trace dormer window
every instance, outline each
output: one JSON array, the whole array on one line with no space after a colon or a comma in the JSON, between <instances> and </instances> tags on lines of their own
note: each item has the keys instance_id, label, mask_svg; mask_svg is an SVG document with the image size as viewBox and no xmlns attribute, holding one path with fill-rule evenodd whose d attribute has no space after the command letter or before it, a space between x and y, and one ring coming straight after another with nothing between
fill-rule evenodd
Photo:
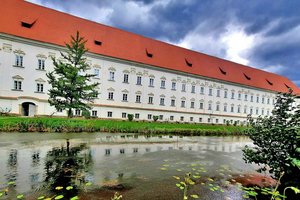
<instances>
[{"instance_id":1,"label":"dormer window","mask_svg":"<svg viewBox=\"0 0 300 200\"><path fill-rule=\"evenodd\" d=\"M25 28L29 28L27 29L33 28L31 27L35 24L36 20L36 19L31 18L27 17L25 19L24 17L21 21L21 26Z\"/></svg>"},{"instance_id":2,"label":"dormer window","mask_svg":"<svg viewBox=\"0 0 300 200\"><path fill-rule=\"evenodd\" d=\"M245 77L247 80L251 80L251 77L250 77L244 73L243 73Z\"/></svg>"},{"instance_id":3,"label":"dormer window","mask_svg":"<svg viewBox=\"0 0 300 200\"><path fill-rule=\"evenodd\" d=\"M187 66L192 67L193 64L189 61L186 59L185 60L185 61L187 65Z\"/></svg>"},{"instance_id":4,"label":"dormer window","mask_svg":"<svg viewBox=\"0 0 300 200\"><path fill-rule=\"evenodd\" d=\"M224 75L226 75L228 73L220 67L219 68L220 72Z\"/></svg>"},{"instance_id":5,"label":"dormer window","mask_svg":"<svg viewBox=\"0 0 300 200\"><path fill-rule=\"evenodd\" d=\"M102 42L99 40L94 40L94 44L100 46L102 45Z\"/></svg>"},{"instance_id":6,"label":"dormer window","mask_svg":"<svg viewBox=\"0 0 300 200\"><path fill-rule=\"evenodd\" d=\"M273 86L273 83L267 79L266 80L269 85Z\"/></svg>"},{"instance_id":7,"label":"dormer window","mask_svg":"<svg viewBox=\"0 0 300 200\"><path fill-rule=\"evenodd\" d=\"M153 56L153 52L152 54L149 50L148 52L148 49L146 49L146 55L150 58L154 57Z\"/></svg>"}]
</instances>

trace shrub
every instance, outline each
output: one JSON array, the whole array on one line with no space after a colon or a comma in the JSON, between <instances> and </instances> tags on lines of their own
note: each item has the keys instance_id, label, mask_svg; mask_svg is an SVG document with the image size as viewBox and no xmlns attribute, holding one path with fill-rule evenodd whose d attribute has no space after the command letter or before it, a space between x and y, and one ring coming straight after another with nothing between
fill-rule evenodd
<instances>
[{"instance_id":1,"label":"shrub","mask_svg":"<svg viewBox=\"0 0 300 200\"><path fill-rule=\"evenodd\" d=\"M127 117L129 121L133 121L134 115L132 114L128 114Z\"/></svg>"},{"instance_id":2,"label":"shrub","mask_svg":"<svg viewBox=\"0 0 300 200\"><path fill-rule=\"evenodd\" d=\"M156 122L159 118L158 116L153 116L153 120Z\"/></svg>"},{"instance_id":3,"label":"shrub","mask_svg":"<svg viewBox=\"0 0 300 200\"><path fill-rule=\"evenodd\" d=\"M267 171L271 173L275 179L279 179L281 174L285 173L281 179L281 188L289 186L300 186L300 169L292 163L293 158L300 159L300 154L299 150L300 144L300 139L298 134L300 133L300 105L295 106L295 97L290 93L286 94L279 94L271 116L264 117L260 117L255 120L250 117L249 122L250 126L248 130L248 135L253 141L255 147L249 147L247 146L243 149L244 159L247 163L255 163L262 166L258 171Z\"/></svg>"},{"instance_id":4,"label":"shrub","mask_svg":"<svg viewBox=\"0 0 300 200\"><path fill-rule=\"evenodd\" d=\"M87 110L83 110L82 112L82 116L87 119L90 119L91 116L89 111Z\"/></svg>"}]
</instances>

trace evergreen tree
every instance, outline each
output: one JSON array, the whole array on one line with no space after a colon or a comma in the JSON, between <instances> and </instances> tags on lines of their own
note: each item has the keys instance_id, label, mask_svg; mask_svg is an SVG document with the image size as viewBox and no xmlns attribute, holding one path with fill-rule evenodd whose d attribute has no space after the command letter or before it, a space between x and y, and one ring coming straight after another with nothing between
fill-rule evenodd
<instances>
[{"instance_id":1,"label":"evergreen tree","mask_svg":"<svg viewBox=\"0 0 300 200\"><path fill-rule=\"evenodd\" d=\"M54 66L54 70L47 74L48 82L52 87L49 91L49 98L48 100L51 106L53 106L58 110L60 109L68 111L68 117L72 117L73 114L72 109L78 109L84 111L91 109L90 102L91 104L98 94L96 88L100 83L91 83L91 77L96 76L93 74L88 74L87 71L89 68L89 66L84 55L88 50L85 48L86 40L78 34L80 32L76 32L76 37L71 36L71 40L69 44L66 44L67 52L65 53L61 53L63 60L52 58Z\"/></svg>"}]
</instances>

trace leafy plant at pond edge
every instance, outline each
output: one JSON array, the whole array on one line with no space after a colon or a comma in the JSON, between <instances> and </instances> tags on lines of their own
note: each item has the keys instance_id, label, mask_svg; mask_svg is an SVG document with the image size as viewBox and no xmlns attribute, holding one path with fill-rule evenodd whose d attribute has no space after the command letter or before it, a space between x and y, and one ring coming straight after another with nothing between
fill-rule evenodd
<instances>
[{"instance_id":1,"label":"leafy plant at pond edge","mask_svg":"<svg viewBox=\"0 0 300 200\"><path fill-rule=\"evenodd\" d=\"M183 191L183 200L187 200L188 198L188 191L190 186L195 185L195 183L192 179L192 174L190 173L186 173L184 177L184 180L179 182L179 183L176 184L176 185L179 189ZM189 196L195 199L198 199L199 197L199 196L195 194L191 194L193 195L191 195ZM175 179L180 180L180 177L174 176L173 176Z\"/></svg>"},{"instance_id":2,"label":"leafy plant at pond edge","mask_svg":"<svg viewBox=\"0 0 300 200\"><path fill-rule=\"evenodd\" d=\"M272 112L272 116L262 117L258 117L255 121L251 116L249 119L250 127L248 130L248 136L252 139L255 146L251 147L246 146L243 150L244 160L248 163L255 163L262 167L260 168L259 172L265 171L270 172L274 178L279 179L282 171L284 174L281 179L281 186L280 184L279 189L282 193L284 188L292 185L300 188L300 170L297 166L300 156L298 149L300 146L299 132L300 134L300 105L296 106L295 103L295 96L290 93L279 94Z\"/></svg>"}]
</instances>

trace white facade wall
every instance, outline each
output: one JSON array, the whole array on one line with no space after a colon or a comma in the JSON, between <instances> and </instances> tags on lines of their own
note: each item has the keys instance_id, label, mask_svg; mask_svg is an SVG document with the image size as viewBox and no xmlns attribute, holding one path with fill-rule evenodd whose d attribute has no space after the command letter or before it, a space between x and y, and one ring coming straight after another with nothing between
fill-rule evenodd
<instances>
[{"instance_id":1,"label":"white facade wall","mask_svg":"<svg viewBox=\"0 0 300 200\"><path fill-rule=\"evenodd\" d=\"M162 121L166 121L214 123L225 123L226 120L244 122L252 108L252 116L256 117L260 115L270 115L273 107L273 102L276 96L275 92L260 89L223 81L202 77L181 72L168 70L160 68L102 56L93 54L87 54L87 58L91 68L89 73L94 73L94 69L99 69L100 74L98 78L93 78L93 81L100 83L98 99L95 100L93 110L97 111L97 117L102 118L108 118L108 112L112 112L111 118L122 119L122 113L131 114L139 114L139 120L148 120L148 115L162 115ZM46 72L53 71L53 66L51 56L61 59L60 52L64 50L60 47L44 43L37 42L6 35L0 35L0 109L11 109L11 113L18 114L24 114L22 110L22 103L29 102L36 105L35 115L52 115L65 116L67 112L58 112L47 103L48 96L46 91L51 87L47 82ZM15 67L16 55L23 55L23 67ZM22 82L22 90L14 90L14 80L18 79ZM38 70L38 59L45 59L45 70ZM37 92L37 83L43 83L44 93ZM128 74L128 83L123 83L124 73ZM113 92L113 100L108 99L108 92ZM137 85L137 76L141 76L141 85ZM136 102L136 95L142 96L140 103ZM149 96L153 96L153 104L148 104ZM114 72L114 80L109 80L111 71ZM123 101L123 92L128 95L127 101ZM165 88L161 88L161 80L165 80ZM150 78L154 79L154 85L150 86ZM186 90L182 92L182 84L186 84ZM160 105L160 98L164 98L164 105ZM175 99L175 106L171 106L171 99ZM172 81L176 84L175 90L172 89ZM191 92L193 84L195 87L195 93ZM181 107L182 101L185 101L185 107ZM201 93L201 87L204 87L204 94ZM194 102L194 108L191 107L191 102ZM210 89L212 90L212 95L208 94ZM223 97L227 90L227 98ZM203 108L200 108L200 103L203 103ZM227 111L223 110L227 104ZM230 110L233 105L233 112ZM220 96L217 95L219 89ZM234 98L231 97L234 92ZM211 103L211 109L208 108ZM219 104L219 110L216 109Z\"/></svg>"}]
</instances>

